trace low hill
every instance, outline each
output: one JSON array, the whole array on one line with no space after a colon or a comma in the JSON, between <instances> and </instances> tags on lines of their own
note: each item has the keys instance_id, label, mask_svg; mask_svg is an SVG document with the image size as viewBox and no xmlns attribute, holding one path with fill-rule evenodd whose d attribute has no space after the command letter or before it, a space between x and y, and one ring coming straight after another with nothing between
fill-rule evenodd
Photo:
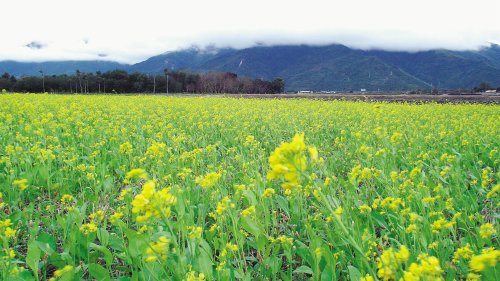
<instances>
[{"instance_id":1,"label":"low hill","mask_svg":"<svg viewBox=\"0 0 500 281\"><path fill-rule=\"evenodd\" d=\"M127 65L106 61L70 61L35 63L24 63L9 61L0 61L0 72L8 72L17 76L28 75L40 75L39 71L43 70L46 75L55 74L73 73L78 69L83 72L105 71L119 69L135 72L163 74L165 70L184 70L194 72L208 72L217 71L232 72L240 76L270 80L280 77L285 80L287 90L342 91L365 89L369 91L378 91L429 89L436 87L442 89L469 89L484 81L494 86L500 86L500 46L494 44L476 51L433 50L418 52L397 52L378 50L362 50L349 48L342 45L334 44L325 46L292 45L274 46L257 46L243 49L219 48L212 47L203 49L194 47L182 50L164 53L133 65Z\"/></svg>"}]
</instances>

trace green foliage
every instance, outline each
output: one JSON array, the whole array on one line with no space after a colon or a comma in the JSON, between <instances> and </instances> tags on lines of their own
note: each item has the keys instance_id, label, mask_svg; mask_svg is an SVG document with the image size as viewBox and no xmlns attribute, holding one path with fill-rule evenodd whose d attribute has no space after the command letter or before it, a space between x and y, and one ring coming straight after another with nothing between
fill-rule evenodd
<instances>
[{"instance_id":1,"label":"green foliage","mask_svg":"<svg viewBox=\"0 0 500 281\"><path fill-rule=\"evenodd\" d=\"M200 97L46 95L6 94L0 104L0 280L299 280L399 280L405 276L420 280L462 280L475 277L498 281L499 242L498 209L500 202L499 140L500 130L498 105L401 104L303 100L258 100Z\"/></svg>"}]
</instances>

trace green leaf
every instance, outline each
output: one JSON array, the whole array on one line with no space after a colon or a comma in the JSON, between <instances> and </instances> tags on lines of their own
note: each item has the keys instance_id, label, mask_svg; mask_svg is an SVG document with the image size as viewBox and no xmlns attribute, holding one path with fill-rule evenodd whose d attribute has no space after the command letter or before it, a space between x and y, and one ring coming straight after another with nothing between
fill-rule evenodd
<instances>
[{"instance_id":1,"label":"green leaf","mask_svg":"<svg viewBox=\"0 0 500 281\"><path fill-rule=\"evenodd\" d=\"M114 187L113 179L110 177L108 178L106 178L103 183L103 190L106 192L111 192Z\"/></svg>"},{"instance_id":2,"label":"green leaf","mask_svg":"<svg viewBox=\"0 0 500 281\"><path fill-rule=\"evenodd\" d=\"M110 280L110 276L108 271L103 267L101 265L94 263L92 263L88 265L88 269L91 276L95 278L99 281L105 281Z\"/></svg>"},{"instance_id":3,"label":"green leaf","mask_svg":"<svg viewBox=\"0 0 500 281\"><path fill-rule=\"evenodd\" d=\"M54 237L47 233L46 233L43 232L39 234L37 241L40 244L46 244L42 247L40 247L40 249L49 255L56 251L56 240ZM43 249L45 248L46 250Z\"/></svg>"},{"instance_id":4,"label":"green leaf","mask_svg":"<svg viewBox=\"0 0 500 281\"><path fill-rule=\"evenodd\" d=\"M301 242L297 240L296 242L297 244L296 254L303 259L306 263L310 265L314 264L314 260L310 252L310 249Z\"/></svg>"},{"instance_id":5,"label":"green leaf","mask_svg":"<svg viewBox=\"0 0 500 281\"><path fill-rule=\"evenodd\" d=\"M295 273L308 274L313 275L313 272L311 268L307 266L303 265L299 267L292 272Z\"/></svg>"},{"instance_id":6,"label":"green leaf","mask_svg":"<svg viewBox=\"0 0 500 281\"><path fill-rule=\"evenodd\" d=\"M376 212L370 212L371 216L379 225L380 226L386 229L388 229L387 224L383 216Z\"/></svg>"},{"instance_id":7,"label":"green leaf","mask_svg":"<svg viewBox=\"0 0 500 281\"><path fill-rule=\"evenodd\" d=\"M123 241L122 237L118 236L115 234L111 234L109 238L109 247L114 250L118 252L123 252L124 250L124 239Z\"/></svg>"},{"instance_id":8,"label":"green leaf","mask_svg":"<svg viewBox=\"0 0 500 281\"><path fill-rule=\"evenodd\" d=\"M242 216L240 221L244 230L248 231L250 233L254 236L257 237L260 235L261 231L259 227L251 218Z\"/></svg>"},{"instance_id":9,"label":"green leaf","mask_svg":"<svg viewBox=\"0 0 500 281\"><path fill-rule=\"evenodd\" d=\"M111 266L113 260L113 256L111 252L105 247L101 245L93 244L95 243L90 243L89 246L89 248L100 252L104 255L104 260L105 260L107 265L110 266Z\"/></svg>"},{"instance_id":10,"label":"green leaf","mask_svg":"<svg viewBox=\"0 0 500 281\"><path fill-rule=\"evenodd\" d=\"M280 279L283 281L292 281L291 277L289 275L288 277L288 272L284 271L283 270L280 274Z\"/></svg>"},{"instance_id":11,"label":"green leaf","mask_svg":"<svg viewBox=\"0 0 500 281\"><path fill-rule=\"evenodd\" d=\"M321 274L321 281L329 281L334 280L334 274L335 274L331 268L327 266L328 267L325 267Z\"/></svg>"},{"instance_id":12,"label":"green leaf","mask_svg":"<svg viewBox=\"0 0 500 281\"><path fill-rule=\"evenodd\" d=\"M362 278L362 274L360 272L357 268L352 266L348 266L348 268L350 279L352 281L358 281Z\"/></svg>"},{"instance_id":13,"label":"green leaf","mask_svg":"<svg viewBox=\"0 0 500 281\"><path fill-rule=\"evenodd\" d=\"M270 270L273 276L274 275L278 273L276 272L279 272L281 264L277 257L275 256L270 256L264 259L264 264L266 264Z\"/></svg>"},{"instance_id":14,"label":"green leaf","mask_svg":"<svg viewBox=\"0 0 500 281\"><path fill-rule=\"evenodd\" d=\"M48 243L40 242L42 241L36 241L37 246L46 254L50 256L50 254L51 256L54 252Z\"/></svg>"},{"instance_id":15,"label":"green leaf","mask_svg":"<svg viewBox=\"0 0 500 281\"><path fill-rule=\"evenodd\" d=\"M276 196L276 201L279 207L288 215L289 213L288 201L285 197L281 196Z\"/></svg>"},{"instance_id":16,"label":"green leaf","mask_svg":"<svg viewBox=\"0 0 500 281\"><path fill-rule=\"evenodd\" d=\"M125 233L127 237L129 244L128 248L130 256L133 258L137 257L142 253L143 249L145 249L147 241L146 242L143 236L145 235L140 235L138 234L134 231L130 229L125 229Z\"/></svg>"},{"instance_id":17,"label":"green leaf","mask_svg":"<svg viewBox=\"0 0 500 281\"><path fill-rule=\"evenodd\" d=\"M106 229L102 228L99 228L97 231L97 236L99 240L104 247L107 247L109 243L109 238L110 234L109 233Z\"/></svg>"},{"instance_id":18,"label":"green leaf","mask_svg":"<svg viewBox=\"0 0 500 281\"><path fill-rule=\"evenodd\" d=\"M26 263L32 270L34 274L36 279L38 280L38 274L39 264L41 252L39 247L36 242L37 241L30 241L28 245L28 249L26 257Z\"/></svg>"},{"instance_id":19,"label":"green leaf","mask_svg":"<svg viewBox=\"0 0 500 281\"><path fill-rule=\"evenodd\" d=\"M199 268L200 272L201 272L209 276L212 276L213 270L212 265L213 267L213 263L210 256L209 256L207 252L200 248L200 253L197 259L197 261Z\"/></svg>"},{"instance_id":20,"label":"green leaf","mask_svg":"<svg viewBox=\"0 0 500 281\"><path fill-rule=\"evenodd\" d=\"M250 190L245 190L243 193L243 194L246 198L248 201L249 205L258 205L258 202L254 192Z\"/></svg>"},{"instance_id":21,"label":"green leaf","mask_svg":"<svg viewBox=\"0 0 500 281\"><path fill-rule=\"evenodd\" d=\"M260 236L256 237L256 242L257 250L262 253L265 251L266 243L267 245L268 239L263 235L258 235Z\"/></svg>"}]
</instances>

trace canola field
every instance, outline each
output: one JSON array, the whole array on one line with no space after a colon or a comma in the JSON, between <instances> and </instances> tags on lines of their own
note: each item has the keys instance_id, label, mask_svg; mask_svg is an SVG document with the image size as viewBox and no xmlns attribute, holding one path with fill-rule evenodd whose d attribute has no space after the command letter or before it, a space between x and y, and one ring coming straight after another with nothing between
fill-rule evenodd
<instances>
[{"instance_id":1,"label":"canola field","mask_svg":"<svg viewBox=\"0 0 500 281\"><path fill-rule=\"evenodd\" d=\"M2 94L0 100L0 280L403 280L500 280L499 218L500 200L500 105L401 104L302 100L269 100L198 97L108 96Z\"/></svg>"}]
</instances>

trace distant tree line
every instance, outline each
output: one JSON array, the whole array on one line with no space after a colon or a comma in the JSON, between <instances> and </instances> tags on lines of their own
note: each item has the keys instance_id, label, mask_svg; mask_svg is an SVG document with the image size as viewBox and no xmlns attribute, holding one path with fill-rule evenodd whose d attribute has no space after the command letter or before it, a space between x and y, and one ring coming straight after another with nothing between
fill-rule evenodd
<instances>
[{"instance_id":1,"label":"distant tree line","mask_svg":"<svg viewBox=\"0 0 500 281\"><path fill-rule=\"evenodd\" d=\"M181 71L169 71L165 70L163 74L153 74L131 73L121 70L91 73L83 73L78 70L72 75L46 75L40 70L41 76L29 76L17 78L7 72L0 76L0 89L12 92L25 92L80 93L237 93L260 94L274 94L284 92L284 80L280 78L271 81L238 77L236 74L227 72L214 72L202 74L198 74Z\"/></svg>"},{"instance_id":2,"label":"distant tree line","mask_svg":"<svg viewBox=\"0 0 500 281\"><path fill-rule=\"evenodd\" d=\"M485 92L489 90L494 90L496 89L489 84L490 83L485 82L481 82L480 84L472 89L473 92ZM497 93L498 92L500 92L500 87L496 88Z\"/></svg>"}]
</instances>

